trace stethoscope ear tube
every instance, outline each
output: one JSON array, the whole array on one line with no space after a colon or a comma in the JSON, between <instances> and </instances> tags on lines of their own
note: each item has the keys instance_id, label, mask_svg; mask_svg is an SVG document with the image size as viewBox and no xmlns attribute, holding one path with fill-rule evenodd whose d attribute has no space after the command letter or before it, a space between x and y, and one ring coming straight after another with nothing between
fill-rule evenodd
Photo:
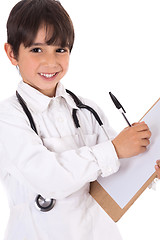
<instances>
[{"instance_id":1,"label":"stethoscope ear tube","mask_svg":"<svg viewBox=\"0 0 160 240\"><path fill-rule=\"evenodd\" d=\"M80 100L74 93L69 90L66 90L66 92L70 94L74 101L76 105L79 109L86 109L92 113L99 124L101 127L103 124L103 123L100 118L96 111L94 109L87 105L83 104ZM73 115L72 113L73 119L77 128L81 126L80 125L78 119L76 115L76 109L73 109Z\"/></svg>"},{"instance_id":2,"label":"stethoscope ear tube","mask_svg":"<svg viewBox=\"0 0 160 240\"><path fill-rule=\"evenodd\" d=\"M31 127L36 133L38 135L37 129L36 128L35 123L31 114L25 102L18 92L19 91L16 91L16 95L18 99L18 100L27 116L30 122Z\"/></svg>"},{"instance_id":3,"label":"stethoscope ear tube","mask_svg":"<svg viewBox=\"0 0 160 240\"><path fill-rule=\"evenodd\" d=\"M77 109L73 109L72 114L73 120L76 128L80 128L79 119L78 121L77 113Z\"/></svg>"}]
</instances>

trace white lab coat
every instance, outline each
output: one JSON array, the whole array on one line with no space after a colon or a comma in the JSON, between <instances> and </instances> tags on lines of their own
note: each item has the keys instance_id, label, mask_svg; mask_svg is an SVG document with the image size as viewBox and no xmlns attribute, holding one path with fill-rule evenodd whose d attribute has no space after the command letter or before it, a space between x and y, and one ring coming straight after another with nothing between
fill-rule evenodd
<instances>
[{"instance_id":1,"label":"white lab coat","mask_svg":"<svg viewBox=\"0 0 160 240\"><path fill-rule=\"evenodd\" d=\"M90 182L96 180L99 175L105 177L117 171L119 167L119 161L111 141L115 134L109 125L101 110L92 102L83 99L82 101L95 109L103 120L105 128L110 138L109 141L91 113L84 109L76 111L78 116L87 146L84 145L74 125L72 117L72 109L77 108L72 98L66 92L62 84L59 83L56 92L56 97L50 98L42 94L22 81L18 86L18 91L25 101L35 121L39 136L31 129L29 121L21 106L17 100L16 95L4 101L0 105L0 142L3 151L0 157L0 173L2 181L6 188L9 200L10 212L10 217L6 233L5 240L108 240L120 240L121 238L116 225L94 200L89 193ZM34 201L38 193L47 198L53 198L57 200L54 208L50 211L45 213L37 210Z\"/></svg>"}]
</instances>

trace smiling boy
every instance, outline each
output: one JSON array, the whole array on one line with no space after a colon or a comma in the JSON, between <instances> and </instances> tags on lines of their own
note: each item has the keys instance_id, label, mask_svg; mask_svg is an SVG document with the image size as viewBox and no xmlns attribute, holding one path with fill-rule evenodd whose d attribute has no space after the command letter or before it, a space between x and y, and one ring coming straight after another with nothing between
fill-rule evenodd
<instances>
[{"instance_id":1,"label":"smiling boy","mask_svg":"<svg viewBox=\"0 0 160 240\"><path fill-rule=\"evenodd\" d=\"M12 48L10 44L6 43L5 45L5 49L13 65L18 66L20 70L21 75L24 82L30 85L42 93L50 97L55 96L55 90L58 83L63 77L66 73L68 69L70 52L69 47L62 48L58 46L52 45L48 45L46 37L51 38L48 37L51 31L52 34L53 29L48 28L47 29L45 25L41 25L37 35L33 43L27 48L25 48L24 44L21 44L19 48L19 52L17 60L14 58Z\"/></svg>"},{"instance_id":2,"label":"smiling boy","mask_svg":"<svg viewBox=\"0 0 160 240\"><path fill-rule=\"evenodd\" d=\"M33 131L29 121L15 95L0 104L0 142L4 147L5 160L1 161L3 172L2 179L8 192L11 212L9 224L5 240L21 240L25 239L32 240L97 240L102 239L107 240L120 240L121 236L115 224L110 218L100 207L89 194L90 182L96 180L99 176L106 177L115 172L119 169L119 158L131 157L144 152L149 144L150 132L145 122L135 124L130 128L125 128L117 137L110 126L102 111L93 102L80 98L83 102L93 107L103 120L108 137L104 133L91 113L83 109L78 112L82 132L87 146L83 143L82 139L74 125L72 117L72 109L78 110L77 106L60 81L68 70L69 60L74 40L74 30L70 17L58 1L52 0L21 0L11 11L7 25L8 40L5 46L5 50L12 64L18 66L22 79L18 86L17 91L23 99L35 122L38 135ZM39 211L35 205L35 200L38 194L47 199L56 199L56 203L53 208L45 212Z\"/></svg>"}]
</instances>

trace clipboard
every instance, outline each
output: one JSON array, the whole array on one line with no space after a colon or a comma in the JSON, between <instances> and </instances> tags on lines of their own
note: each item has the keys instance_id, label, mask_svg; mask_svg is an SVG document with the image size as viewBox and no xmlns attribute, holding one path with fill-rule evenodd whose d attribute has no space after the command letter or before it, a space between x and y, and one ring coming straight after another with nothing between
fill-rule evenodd
<instances>
[{"instance_id":1,"label":"clipboard","mask_svg":"<svg viewBox=\"0 0 160 240\"><path fill-rule=\"evenodd\" d=\"M149 146L146 152L135 157L130 158L126 159L121 159L121 166L118 172L110 176L105 178L99 177L96 181L91 183L90 190L91 195L104 210L112 219L113 221L117 222L133 204L143 192L153 181L156 177L156 173L154 167L156 163L156 160L160 159L160 141L160 97L156 102L147 112L140 121L145 121L149 127L152 133Z\"/></svg>"}]
</instances>

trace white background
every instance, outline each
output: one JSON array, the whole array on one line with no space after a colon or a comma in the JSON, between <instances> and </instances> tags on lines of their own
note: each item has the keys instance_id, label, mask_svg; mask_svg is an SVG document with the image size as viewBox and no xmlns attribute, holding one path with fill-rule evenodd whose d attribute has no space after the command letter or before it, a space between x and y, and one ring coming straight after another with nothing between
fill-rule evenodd
<instances>
[{"instance_id":1,"label":"white background","mask_svg":"<svg viewBox=\"0 0 160 240\"><path fill-rule=\"evenodd\" d=\"M128 119L132 122L138 121L159 97L160 67L160 4L159 0L101 0L61 0L61 2L69 13L73 21L76 34L75 44L71 55L70 68L68 73L63 81L66 87L78 94L93 100L104 110L113 128L118 132L122 130L126 125L125 121L113 105L109 97L108 91L113 92L124 106ZM157 191L147 189L130 209L117 224L124 240L160 239L159 226L159 222L160 210L159 206L160 200L160 182L157 185ZM3 50L3 45L6 40L6 30L5 25L10 11L17 1L13 0L6 0L0 3L0 85L0 101L13 94L20 79L16 70L9 62ZM0 240L2 238L9 213L6 196L3 188L0 184Z\"/></svg>"}]
</instances>

